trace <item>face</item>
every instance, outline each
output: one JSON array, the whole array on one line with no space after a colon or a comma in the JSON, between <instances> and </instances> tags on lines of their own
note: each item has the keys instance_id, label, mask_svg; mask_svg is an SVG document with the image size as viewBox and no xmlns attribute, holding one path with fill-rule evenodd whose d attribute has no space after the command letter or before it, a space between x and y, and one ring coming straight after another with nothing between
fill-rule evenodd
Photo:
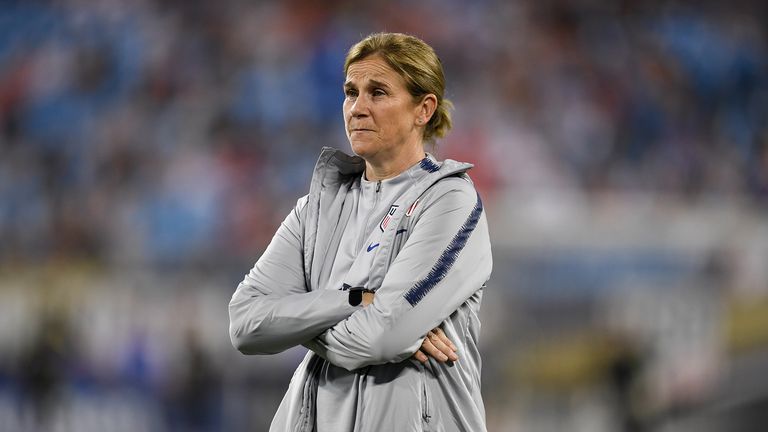
<instances>
[{"instance_id":1,"label":"face","mask_svg":"<svg viewBox=\"0 0 768 432\"><path fill-rule=\"evenodd\" d=\"M375 55L351 64L348 69L344 89L345 95L343 110L346 132L354 153L370 162L383 161L397 156L405 146L422 145L422 131L417 122L424 121L424 108L416 103L406 87L405 80L380 57Z\"/></svg>"}]
</instances>

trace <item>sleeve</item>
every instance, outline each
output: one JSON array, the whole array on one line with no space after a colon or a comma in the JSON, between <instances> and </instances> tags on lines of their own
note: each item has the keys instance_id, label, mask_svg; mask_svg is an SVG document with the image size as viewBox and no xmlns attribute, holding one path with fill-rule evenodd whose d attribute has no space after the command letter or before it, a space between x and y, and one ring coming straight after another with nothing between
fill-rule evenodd
<instances>
[{"instance_id":1,"label":"sleeve","mask_svg":"<svg viewBox=\"0 0 768 432\"><path fill-rule=\"evenodd\" d=\"M424 208L409 238L390 267L371 305L355 312L348 318L335 325L304 345L335 365L351 370L370 365L402 361L410 357L420 346L426 333L447 318L488 280L492 267L491 251L487 223L480 198L468 182L457 179L466 185L448 191L435 199L429 206Z\"/></svg>"},{"instance_id":2,"label":"sleeve","mask_svg":"<svg viewBox=\"0 0 768 432\"><path fill-rule=\"evenodd\" d=\"M229 303L230 335L232 345L244 354L273 354L306 342L361 308L349 306L348 293L337 290L320 290L307 292L303 267L302 226L301 213L307 201L306 196L298 201L294 209L282 223L265 251L245 278L238 286Z\"/></svg>"}]
</instances>

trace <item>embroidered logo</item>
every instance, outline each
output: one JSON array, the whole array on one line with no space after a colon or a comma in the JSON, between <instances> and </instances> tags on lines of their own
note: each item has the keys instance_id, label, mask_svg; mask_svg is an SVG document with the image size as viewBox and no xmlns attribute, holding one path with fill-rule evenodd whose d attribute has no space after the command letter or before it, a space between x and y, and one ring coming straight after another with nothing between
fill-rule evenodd
<instances>
[{"instance_id":1,"label":"embroidered logo","mask_svg":"<svg viewBox=\"0 0 768 432\"><path fill-rule=\"evenodd\" d=\"M400 206L396 205L392 205L387 213L382 220L379 225L380 231L384 232L392 217L395 213L397 209Z\"/></svg>"},{"instance_id":2,"label":"embroidered logo","mask_svg":"<svg viewBox=\"0 0 768 432\"><path fill-rule=\"evenodd\" d=\"M374 249L380 245L380 243L374 243L376 244L371 243L367 248L367 252L371 252Z\"/></svg>"}]
</instances>

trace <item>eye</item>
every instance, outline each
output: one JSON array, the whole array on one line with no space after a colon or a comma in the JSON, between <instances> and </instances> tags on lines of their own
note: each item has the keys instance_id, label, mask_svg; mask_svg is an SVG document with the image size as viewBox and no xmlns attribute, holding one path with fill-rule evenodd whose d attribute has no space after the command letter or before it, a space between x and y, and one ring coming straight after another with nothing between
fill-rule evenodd
<instances>
[{"instance_id":1,"label":"eye","mask_svg":"<svg viewBox=\"0 0 768 432\"><path fill-rule=\"evenodd\" d=\"M344 93L347 98L352 98L357 96L357 92L356 90L351 88L346 88L348 89L345 89Z\"/></svg>"},{"instance_id":2,"label":"eye","mask_svg":"<svg viewBox=\"0 0 768 432\"><path fill-rule=\"evenodd\" d=\"M372 95L375 96L385 96L386 94L387 93L383 90L379 88L375 88L372 92Z\"/></svg>"}]
</instances>

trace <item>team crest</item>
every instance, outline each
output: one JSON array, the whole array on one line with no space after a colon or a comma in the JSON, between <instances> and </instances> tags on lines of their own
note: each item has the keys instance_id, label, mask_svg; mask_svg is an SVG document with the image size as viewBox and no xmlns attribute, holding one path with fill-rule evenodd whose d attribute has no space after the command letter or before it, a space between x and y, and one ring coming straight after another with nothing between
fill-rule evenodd
<instances>
[{"instance_id":1,"label":"team crest","mask_svg":"<svg viewBox=\"0 0 768 432\"><path fill-rule=\"evenodd\" d=\"M380 221L379 227L382 232L384 232L388 225L392 217L395 213L397 209L400 206L396 205L391 205L391 206L388 212L384 217L381 222Z\"/></svg>"}]
</instances>

